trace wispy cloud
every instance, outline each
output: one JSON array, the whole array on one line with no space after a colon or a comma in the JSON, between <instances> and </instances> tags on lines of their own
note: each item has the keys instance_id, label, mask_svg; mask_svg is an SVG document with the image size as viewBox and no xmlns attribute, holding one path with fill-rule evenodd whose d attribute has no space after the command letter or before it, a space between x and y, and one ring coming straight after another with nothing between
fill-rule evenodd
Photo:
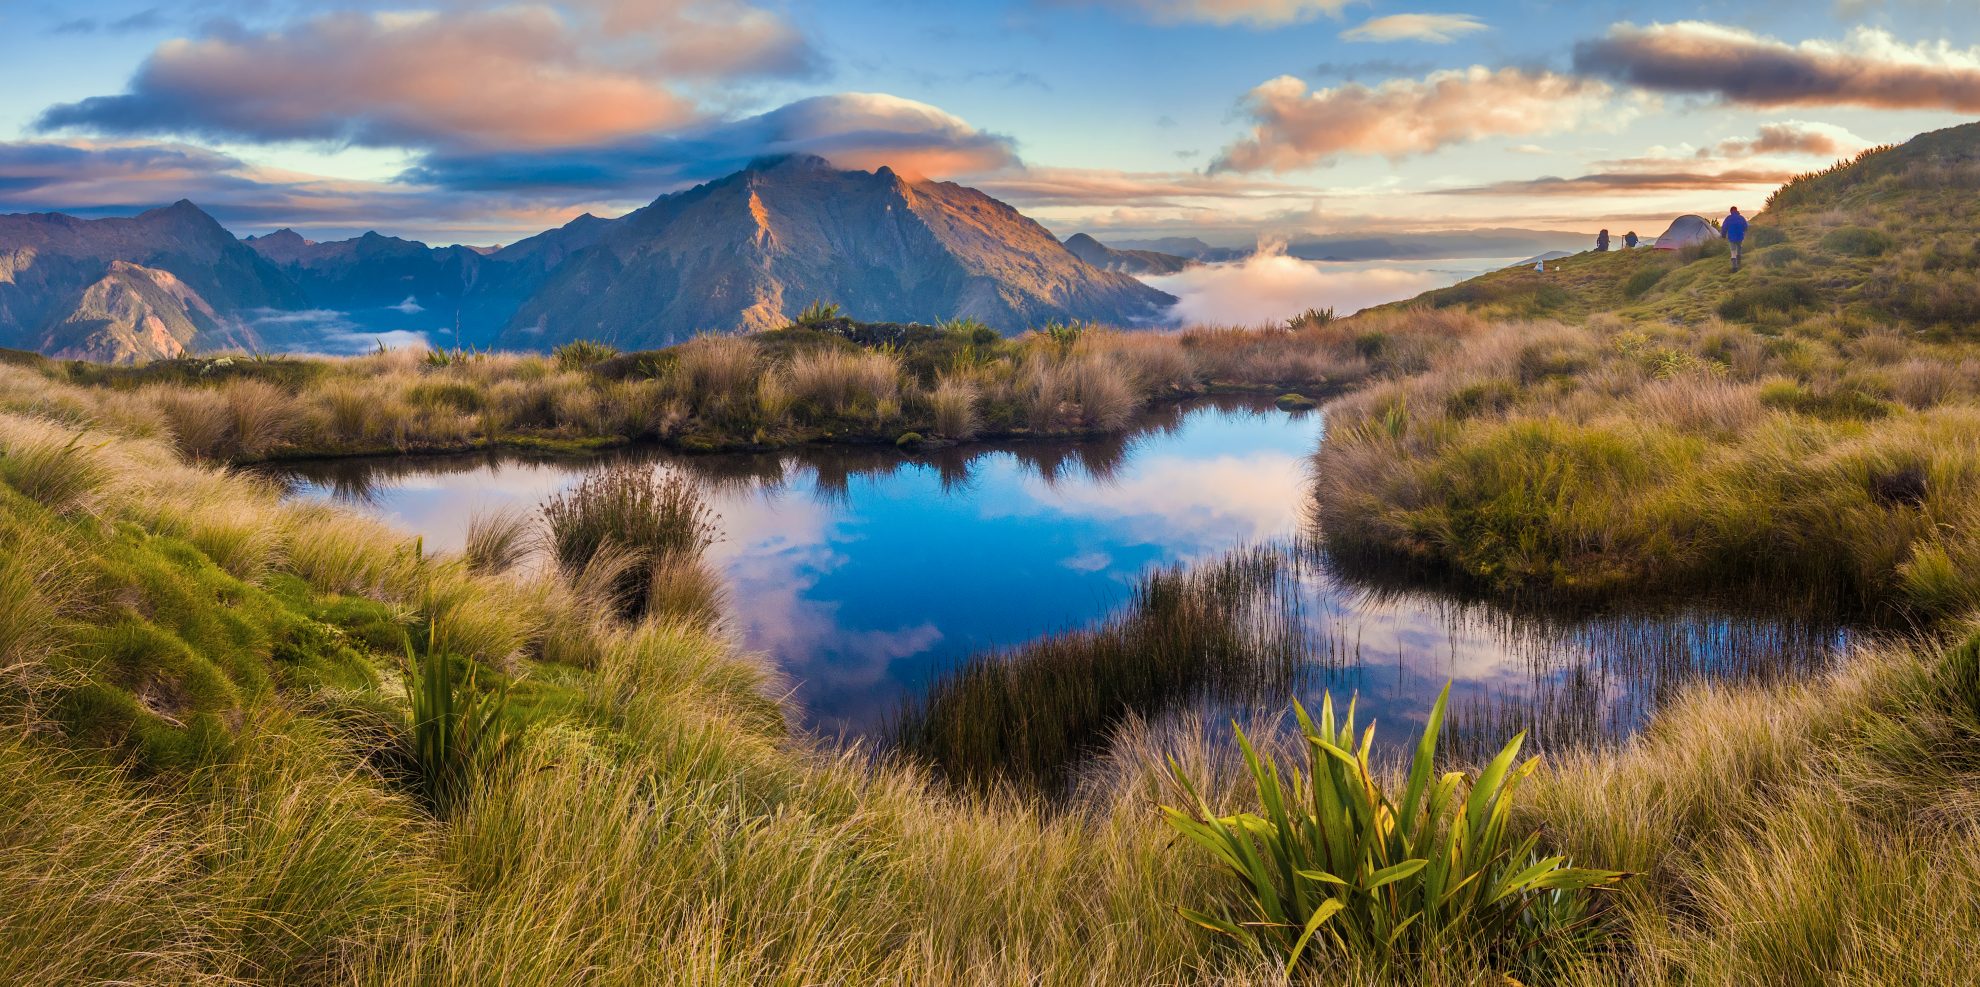
<instances>
[{"instance_id":1,"label":"wispy cloud","mask_svg":"<svg viewBox=\"0 0 1980 987\"><path fill-rule=\"evenodd\" d=\"M1340 37L1345 40L1367 42L1388 42L1411 41L1439 44L1451 43L1466 35L1486 30L1488 26L1477 17L1467 14L1440 14L1406 13L1374 18L1341 33Z\"/></svg>"},{"instance_id":2,"label":"wispy cloud","mask_svg":"<svg viewBox=\"0 0 1980 987\"><path fill-rule=\"evenodd\" d=\"M1791 120L1760 125L1754 138L1730 138L1698 151L1696 156L1702 158L1742 158L1766 155L1796 155L1814 157L1837 157L1853 153L1869 146L1869 142L1841 127L1828 124Z\"/></svg>"},{"instance_id":3,"label":"wispy cloud","mask_svg":"<svg viewBox=\"0 0 1980 987\"><path fill-rule=\"evenodd\" d=\"M1716 96L1730 103L1769 107L1854 105L1867 107L1980 111L1980 47L1958 48L1945 41L1908 44L1881 29L1858 28L1841 41L1811 40L1793 44L1738 28L1706 22L1690 21L1646 26L1616 24L1604 37L1577 44L1573 60L1577 71L1660 92Z\"/></svg>"},{"instance_id":4,"label":"wispy cloud","mask_svg":"<svg viewBox=\"0 0 1980 987\"><path fill-rule=\"evenodd\" d=\"M1780 185L1794 176L1794 171L1733 170L1729 171L1679 171L1658 173L1622 171L1597 173L1570 178L1550 176L1527 180L1504 181L1482 185L1434 190L1427 194L1447 196L1611 196L1622 193L1708 190Z\"/></svg>"},{"instance_id":5,"label":"wispy cloud","mask_svg":"<svg viewBox=\"0 0 1980 987\"><path fill-rule=\"evenodd\" d=\"M1151 21L1164 24L1199 23L1228 26L1238 25L1256 28L1274 27L1310 20L1318 16L1336 17L1354 0L1060 0L1066 3L1081 3L1125 10Z\"/></svg>"},{"instance_id":6,"label":"wispy cloud","mask_svg":"<svg viewBox=\"0 0 1980 987\"><path fill-rule=\"evenodd\" d=\"M986 177L972 183L992 195L1019 205L1071 204L1133 206L1165 206L1188 200L1264 200L1284 198L1311 198L1314 189L1290 183L1254 180L1231 175L1208 175L1184 172L1132 172L1096 169L1050 168L1031 167L1010 173Z\"/></svg>"},{"instance_id":7,"label":"wispy cloud","mask_svg":"<svg viewBox=\"0 0 1980 987\"><path fill-rule=\"evenodd\" d=\"M1555 132L1579 125L1610 104L1613 90L1604 82L1543 71L1475 66L1467 70L1438 72L1421 79L1395 79L1373 87L1353 83L1312 92L1300 79L1285 75L1254 88L1245 99L1245 109L1256 122L1250 135L1226 148L1212 166L1212 172L1288 171L1324 164L1344 154L1371 154L1399 158L1493 136L1516 136Z\"/></svg>"}]
</instances>

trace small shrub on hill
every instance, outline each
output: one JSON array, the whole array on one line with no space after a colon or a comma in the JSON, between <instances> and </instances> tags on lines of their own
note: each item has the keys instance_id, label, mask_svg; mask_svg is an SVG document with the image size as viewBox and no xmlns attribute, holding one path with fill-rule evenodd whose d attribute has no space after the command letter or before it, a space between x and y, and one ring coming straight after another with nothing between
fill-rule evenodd
<instances>
[{"instance_id":1,"label":"small shrub on hill","mask_svg":"<svg viewBox=\"0 0 1980 987\"><path fill-rule=\"evenodd\" d=\"M1821 241L1822 248L1832 252L1855 257L1880 257L1893 247L1893 240L1881 231L1861 226L1846 226L1827 233Z\"/></svg>"},{"instance_id":2,"label":"small shrub on hill","mask_svg":"<svg viewBox=\"0 0 1980 987\"><path fill-rule=\"evenodd\" d=\"M563 370L579 370L584 369L618 355L616 348L606 344L579 339L555 348L552 352L552 356Z\"/></svg>"},{"instance_id":3,"label":"small shrub on hill","mask_svg":"<svg viewBox=\"0 0 1980 987\"><path fill-rule=\"evenodd\" d=\"M1766 314L1789 314L1812 307L1819 303L1820 297L1814 286L1802 281L1773 281L1744 287L1728 296L1719 306L1719 314L1724 318L1758 322Z\"/></svg>"},{"instance_id":4,"label":"small shrub on hill","mask_svg":"<svg viewBox=\"0 0 1980 987\"><path fill-rule=\"evenodd\" d=\"M1623 291L1626 297L1633 299L1640 298L1663 279L1669 273L1670 268L1659 266L1642 269L1633 274L1624 282Z\"/></svg>"}]
</instances>

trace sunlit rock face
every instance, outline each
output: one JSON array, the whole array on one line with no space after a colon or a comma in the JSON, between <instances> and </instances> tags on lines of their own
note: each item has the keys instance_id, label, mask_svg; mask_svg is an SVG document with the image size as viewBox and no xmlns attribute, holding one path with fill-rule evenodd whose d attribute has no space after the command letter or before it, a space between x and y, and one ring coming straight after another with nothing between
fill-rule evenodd
<instances>
[{"instance_id":1,"label":"sunlit rock face","mask_svg":"<svg viewBox=\"0 0 1980 987\"><path fill-rule=\"evenodd\" d=\"M287 277L191 203L183 202L128 218L85 220L58 214L0 215L0 346L37 350L66 357L119 361L174 356L189 348L247 345L254 341L243 314L256 309L302 307L303 295Z\"/></svg>"}]
</instances>

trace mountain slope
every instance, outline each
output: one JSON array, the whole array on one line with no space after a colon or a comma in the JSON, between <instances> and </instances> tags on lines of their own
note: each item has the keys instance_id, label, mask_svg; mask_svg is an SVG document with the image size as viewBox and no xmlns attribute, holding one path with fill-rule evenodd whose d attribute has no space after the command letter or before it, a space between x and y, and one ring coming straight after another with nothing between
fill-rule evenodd
<instances>
[{"instance_id":1,"label":"mountain slope","mask_svg":"<svg viewBox=\"0 0 1980 987\"><path fill-rule=\"evenodd\" d=\"M57 357L120 363L179 357L199 344L211 348L230 345L251 346L255 338L244 326L221 318L204 298L170 272L114 260L104 277L85 288L73 309L45 330L38 349Z\"/></svg>"},{"instance_id":2,"label":"mountain slope","mask_svg":"<svg viewBox=\"0 0 1980 987\"><path fill-rule=\"evenodd\" d=\"M301 308L305 297L291 280L188 201L127 218L85 220L58 214L0 215L0 345L94 359L123 360L176 355L189 349L237 344L251 336L247 318L253 310Z\"/></svg>"},{"instance_id":3,"label":"mountain slope","mask_svg":"<svg viewBox=\"0 0 1980 987\"><path fill-rule=\"evenodd\" d=\"M1067 250L1090 265L1105 271L1114 271L1135 275L1161 275L1178 273L1192 263L1190 258L1148 250L1120 249L1109 247L1087 234L1079 233L1067 239L1064 244Z\"/></svg>"},{"instance_id":4,"label":"mountain slope","mask_svg":"<svg viewBox=\"0 0 1980 987\"><path fill-rule=\"evenodd\" d=\"M1095 270L1071 254L1045 229L998 200L952 183L909 181L884 168L876 172L840 171L814 156L762 160L735 175L666 197L611 224L596 244L571 256L521 309L498 341L505 346L543 348L576 338L598 338L626 346L664 345L703 330L774 328L814 300L837 303L861 319L898 321L972 317L1006 333L1058 318L1133 324L1154 315L1174 299L1123 274Z\"/></svg>"}]
</instances>

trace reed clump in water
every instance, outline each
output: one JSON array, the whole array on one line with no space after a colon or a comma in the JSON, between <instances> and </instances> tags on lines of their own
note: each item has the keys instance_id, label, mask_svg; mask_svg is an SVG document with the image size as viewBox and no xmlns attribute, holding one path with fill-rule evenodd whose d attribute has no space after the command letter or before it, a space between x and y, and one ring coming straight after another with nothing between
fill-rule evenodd
<instances>
[{"instance_id":1,"label":"reed clump in water","mask_svg":"<svg viewBox=\"0 0 1980 987\"><path fill-rule=\"evenodd\" d=\"M1120 615L1097 628L1051 636L1011 651L975 656L938 681L902 713L892 731L901 750L933 765L954 781L983 788L1008 781L1047 792L1061 788L1078 761L1106 743L1113 729L1129 715L1152 716L1209 693L1256 695L1268 688L1288 688L1306 653L1296 608L1284 605L1293 588L1286 557L1272 547L1241 550L1206 566L1162 569L1145 576Z\"/></svg>"},{"instance_id":2,"label":"reed clump in water","mask_svg":"<svg viewBox=\"0 0 1980 987\"><path fill-rule=\"evenodd\" d=\"M585 478L573 490L553 496L542 508L552 554L566 578L577 579L605 552L621 553L628 557L610 584L611 604L628 620L647 616L657 598L708 596L682 588L689 571L699 569L703 553L715 540L719 518L708 505L697 481L681 470L656 470L636 464L619 464Z\"/></svg>"}]
</instances>

